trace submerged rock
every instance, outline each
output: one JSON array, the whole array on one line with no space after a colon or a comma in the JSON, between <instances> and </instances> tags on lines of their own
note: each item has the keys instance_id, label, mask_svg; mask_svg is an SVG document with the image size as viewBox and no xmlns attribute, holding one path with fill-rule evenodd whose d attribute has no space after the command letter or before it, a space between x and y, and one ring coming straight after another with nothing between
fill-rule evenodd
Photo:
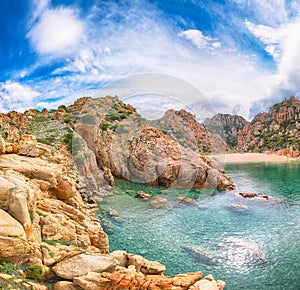
<instances>
[{"instance_id":1,"label":"submerged rock","mask_svg":"<svg viewBox=\"0 0 300 290\"><path fill-rule=\"evenodd\" d=\"M240 204L231 204L231 205L224 207L231 212L242 214L249 214L249 206L244 205Z\"/></svg>"},{"instance_id":2,"label":"submerged rock","mask_svg":"<svg viewBox=\"0 0 300 290\"><path fill-rule=\"evenodd\" d=\"M139 198L147 200L147 199L151 198L151 194L145 193L145 192L140 190L140 191L137 192L135 196L137 198Z\"/></svg>"},{"instance_id":3,"label":"submerged rock","mask_svg":"<svg viewBox=\"0 0 300 290\"><path fill-rule=\"evenodd\" d=\"M169 207L170 205L170 204L167 199L163 198L159 196L155 197L153 200L152 199L150 203L152 207L156 208L160 208Z\"/></svg>"},{"instance_id":4,"label":"submerged rock","mask_svg":"<svg viewBox=\"0 0 300 290\"><path fill-rule=\"evenodd\" d=\"M240 192L239 195L240 196L244 198L257 198L264 199L268 200L272 198L273 197L260 193L248 193Z\"/></svg>"},{"instance_id":5,"label":"submerged rock","mask_svg":"<svg viewBox=\"0 0 300 290\"><path fill-rule=\"evenodd\" d=\"M244 240L240 238L232 237L228 237L224 242L219 245L218 249L220 253L218 260L226 265L238 267L245 265L253 265L266 263L267 259L266 255L260 248L256 243Z\"/></svg>"},{"instance_id":6,"label":"submerged rock","mask_svg":"<svg viewBox=\"0 0 300 290\"><path fill-rule=\"evenodd\" d=\"M111 208L109 208L108 213L109 215L114 221L119 222L123 222L124 220L124 219L118 211Z\"/></svg>"},{"instance_id":7,"label":"submerged rock","mask_svg":"<svg viewBox=\"0 0 300 290\"><path fill-rule=\"evenodd\" d=\"M177 199L179 202L184 204L197 206L197 203L194 199L186 197L178 197Z\"/></svg>"},{"instance_id":8,"label":"submerged rock","mask_svg":"<svg viewBox=\"0 0 300 290\"><path fill-rule=\"evenodd\" d=\"M182 249L186 251L193 257L199 261L200 263L208 265L215 265L217 262L216 255L212 252L200 246L192 245L184 245L186 246L182 246Z\"/></svg>"}]
</instances>

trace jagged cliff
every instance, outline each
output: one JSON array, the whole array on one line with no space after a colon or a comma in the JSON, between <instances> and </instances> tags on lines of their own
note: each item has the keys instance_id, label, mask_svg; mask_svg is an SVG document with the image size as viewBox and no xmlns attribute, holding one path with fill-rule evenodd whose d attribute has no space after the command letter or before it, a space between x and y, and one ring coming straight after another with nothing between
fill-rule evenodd
<instances>
[{"instance_id":1,"label":"jagged cliff","mask_svg":"<svg viewBox=\"0 0 300 290\"><path fill-rule=\"evenodd\" d=\"M292 97L272 106L267 113L263 112L256 115L250 123L245 125L245 127L239 132L237 148L242 151L259 151L257 152L268 151L274 152L276 151L280 154L286 155L292 157L296 157L299 155L300 147L300 100L299 100L292 96Z\"/></svg>"},{"instance_id":2,"label":"jagged cliff","mask_svg":"<svg viewBox=\"0 0 300 290\"><path fill-rule=\"evenodd\" d=\"M219 135L226 143L229 147L231 149L235 149L237 145L238 141L238 135L239 131L243 129L249 122L245 120L242 116L227 114L216 114L212 118L208 118L202 123L205 127L210 133Z\"/></svg>"}]
</instances>

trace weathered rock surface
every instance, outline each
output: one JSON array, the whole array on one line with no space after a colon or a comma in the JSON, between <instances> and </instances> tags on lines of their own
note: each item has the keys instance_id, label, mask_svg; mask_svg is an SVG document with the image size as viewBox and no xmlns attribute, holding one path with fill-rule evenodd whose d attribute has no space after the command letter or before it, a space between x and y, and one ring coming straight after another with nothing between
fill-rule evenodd
<instances>
[{"instance_id":1,"label":"weathered rock surface","mask_svg":"<svg viewBox=\"0 0 300 290\"><path fill-rule=\"evenodd\" d=\"M112 271L116 265L114 258L108 255L91 255L82 254L69 258L67 258L55 265L52 269L56 274L58 276L65 279L70 280L74 279L76 277L83 276L91 272L97 272L99 273L107 271Z\"/></svg>"},{"instance_id":2,"label":"weathered rock surface","mask_svg":"<svg viewBox=\"0 0 300 290\"><path fill-rule=\"evenodd\" d=\"M133 265L137 271L141 272L145 275L162 275L166 269L166 267L158 262L154 261L150 261L146 259L141 256L132 254L128 254L127 256L128 262L128 266Z\"/></svg>"},{"instance_id":3,"label":"weathered rock surface","mask_svg":"<svg viewBox=\"0 0 300 290\"><path fill-rule=\"evenodd\" d=\"M207 139L202 131L204 127L196 121L194 116L187 112L184 113L191 119L191 131L187 136L191 134L197 136L196 149L192 144L188 146L184 146L174 138L169 135L164 134L161 130L152 126L144 120L139 117L135 110L119 101L117 98L107 98L91 100L85 106L85 111L89 112L90 123L86 122L86 118L82 118L83 122L76 124L75 128L77 133L84 139L88 146L95 154L99 168L106 171L109 168L113 176L120 178L152 185L159 185L185 187L199 186L216 187L220 189L231 189L234 187L233 183L216 164L209 159L200 154L198 146L206 146L203 141ZM106 174L110 184L113 180ZM182 129L187 128L183 125Z\"/></svg>"},{"instance_id":4,"label":"weathered rock surface","mask_svg":"<svg viewBox=\"0 0 300 290\"><path fill-rule=\"evenodd\" d=\"M212 275L208 275L203 279L197 282L192 286L188 289L191 290L221 290L225 288L226 283L220 280L215 281Z\"/></svg>"},{"instance_id":5,"label":"weathered rock surface","mask_svg":"<svg viewBox=\"0 0 300 290\"><path fill-rule=\"evenodd\" d=\"M0 209L0 259L8 261L16 261L20 259L20 257L24 258L30 254L30 248L25 231L21 224L17 221L10 215L6 212Z\"/></svg>"},{"instance_id":6,"label":"weathered rock surface","mask_svg":"<svg viewBox=\"0 0 300 290\"><path fill-rule=\"evenodd\" d=\"M201 279L202 275L201 272L182 274L178 274L173 278L169 276L151 275L146 275L146 276L139 272L137 272L133 269L127 268L129 269L123 269L113 273L105 273L99 274L95 273L91 273L85 276L74 279L74 283L79 286L86 290L94 290L98 289L115 290L129 289L146 290L146 289L153 290L183 290L192 289L191 286ZM221 290L222 288L218 288Z\"/></svg>"},{"instance_id":7,"label":"weathered rock surface","mask_svg":"<svg viewBox=\"0 0 300 290\"><path fill-rule=\"evenodd\" d=\"M166 132L170 135L180 144L185 147L198 150L203 153L211 152L213 148L211 142L209 133L203 125L196 120L196 116L185 110L175 111L177 110L169 109L159 121L158 124L154 123L154 125L158 125L156 127Z\"/></svg>"}]
</instances>

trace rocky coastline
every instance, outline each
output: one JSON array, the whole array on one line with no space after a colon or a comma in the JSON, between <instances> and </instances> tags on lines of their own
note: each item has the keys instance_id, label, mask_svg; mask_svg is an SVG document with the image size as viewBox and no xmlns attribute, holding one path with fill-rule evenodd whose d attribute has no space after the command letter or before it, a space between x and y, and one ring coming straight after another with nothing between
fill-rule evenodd
<instances>
[{"instance_id":1,"label":"rocky coastline","mask_svg":"<svg viewBox=\"0 0 300 290\"><path fill-rule=\"evenodd\" d=\"M231 190L235 188L233 181L227 176L217 160L206 155L216 148L222 153L241 145L242 140L256 125L255 120L249 124L244 119L221 115L228 127L232 121L237 128L225 131L227 135L220 136L215 132L208 132L205 127L197 122L195 116L183 110L179 111L169 110L159 122L148 122L140 116L132 106L124 104L115 97L108 97L101 99L81 98L69 107L61 106L56 110L29 110L23 113L11 112L0 116L0 286L16 289L78 289L138 289L193 290L202 289L223 290L225 282L216 280L210 275L203 277L202 272L178 274L173 277L165 276L165 266L155 261L150 261L138 255L121 251L110 252L108 238L98 217L98 204L103 197L114 193L115 177L122 179L156 185L173 186L181 188L200 187L216 188L220 190ZM255 249L254 256L264 263L266 259L255 245L239 240L230 240L219 247L232 251L238 250L245 252ZM296 118L295 125L299 124L294 112L299 113L298 99L292 98L282 104L286 107L291 101L294 109L284 110L275 105L268 115L287 121L287 117ZM211 257L206 250L192 245L184 249L204 261L227 261L228 257L220 255ZM154 209L169 206L167 200L160 196L154 197L144 192L138 192L136 197L148 200ZM288 148L281 148L276 154L296 157L299 148L294 143ZM248 209L232 204L228 210L246 214ZM193 205L193 199L182 197L176 201L183 205ZM113 209L108 212L119 223L123 219ZM255 194L240 197L251 199L268 199ZM14 268L13 272L5 271L8 267ZM249 144L250 136L243 144ZM272 129L279 127L273 122ZM294 129L286 126L292 134Z\"/></svg>"},{"instance_id":2,"label":"rocky coastline","mask_svg":"<svg viewBox=\"0 0 300 290\"><path fill-rule=\"evenodd\" d=\"M79 289L172 289L176 290L185 289L211 289L220 290L224 288L225 282L216 280L210 275L203 277L202 272L178 274L173 277L165 276L165 266L155 261L150 261L140 256L122 251L110 252L108 238L97 216L98 207L95 201L112 192L114 184L113 167L103 166L103 173L98 169L99 159L89 147L88 137L73 156L66 142L53 141L53 146L40 142L41 135L31 135L32 131L41 129L41 124L34 129L30 120L34 119L56 121L51 119L45 110L38 117L35 112L2 114L0 120L2 132L0 139L0 243L0 285L5 289L53 289L58 290ZM210 180L221 174L228 183L224 188L233 186L231 180L226 178L221 169L208 164L209 160L202 157L203 167L216 171ZM153 133L164 141L166 138L159 131L146 127L146 132ZM65 118L64 108L60 108L55 114L56 119ZM6 267L15 267L15 272L11 273L5 272ZM49 123L45 123L43 129L48 129ZM60 136L60 140L67 137L68 130L65 136ZM135 146L141 148L138 141ZM220 183L213 181L217 187ZM86 132L81 124L82 132ZM59 132L63 132L64 127Z\"/></svg>"}]
</instances>

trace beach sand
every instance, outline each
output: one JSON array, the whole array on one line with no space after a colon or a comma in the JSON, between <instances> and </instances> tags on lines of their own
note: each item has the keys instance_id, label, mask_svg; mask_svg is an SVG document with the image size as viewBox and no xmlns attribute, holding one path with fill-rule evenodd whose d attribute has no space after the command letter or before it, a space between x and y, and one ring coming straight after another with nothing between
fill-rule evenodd
<instances>
[{"instance_id":1,"label":"beach sand","mask_svg":"<svg viewBox=\"0 0 300 290\"><path fill-rule=\"evenodd\" d=\"M277 162L296 161L300 161L300 159L298 158L291 158L284 156L279 156L274 154L258 153L232 153L230 154L225 154L213 155L213 157L217 159L219 162L224 163L247 163L268 162Z\"/></svg>"}]
</instances>

